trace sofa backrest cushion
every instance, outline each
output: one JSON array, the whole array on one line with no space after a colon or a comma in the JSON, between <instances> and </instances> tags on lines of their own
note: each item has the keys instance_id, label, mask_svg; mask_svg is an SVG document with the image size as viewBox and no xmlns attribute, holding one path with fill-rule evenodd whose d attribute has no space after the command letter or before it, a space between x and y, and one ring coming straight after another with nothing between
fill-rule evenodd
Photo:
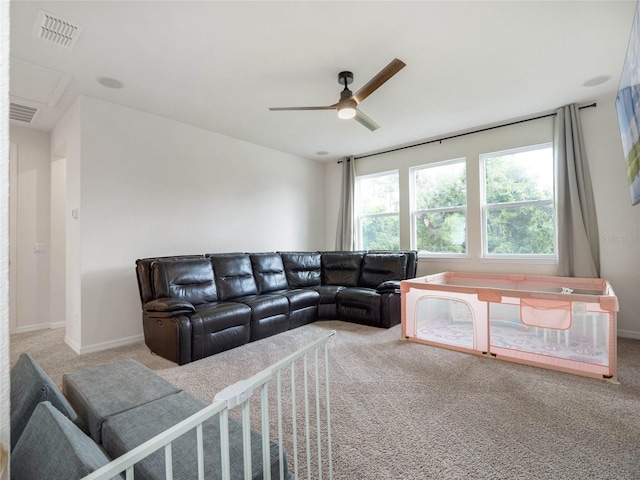
<instances>
[{"instance_id":1,"label":"sofa backrest cushion","mask_svg":"<svg viewBox=\"0 0 640 480\"><path fill-rule=\"evenodd\" d=\"M265 293L275 291L289 289L282 259L280 255L276 253L257 253L250 255L254 276L259 293Z\"/></svg>"},{"instance_id":2,"label":"sofa backrest cushion","mask_svg":"<svg viewBox=\"0 0 640 480\"><path fill-rule=\"evenodd\" d=\"M280 252L284 267L287 280L290 288L295 289L317 286L321 285L321 254L318 252Z\"/></svg>"},{"instance_id":3,"label":"sofa backrest cushion","mask_svg":"<svg viewBox=\"0 0 640 480\"><path fill-rule=\"evenodd\" d=\"M402 254L406 256L407 258L406 274L405 279L415 278L417 273L417 268L418 252L415 250L370 250L366 253L377 254L384 253L386 254L391 253Z\"/></svg>"},{"instance_id":4,"label":"sofa backrest cushion","mask_svg":"<svg viewBox=\"0 0 640 480\"><path fill-rule=\"evenodd\" d=\"M184 255L180 256L153 257L136 260L136 274L138 283L139 293L142 305L156 298L154 292L153 285L152 270L151 266L156 261L162 260L169 261L179 261L192 258L204 258L204 255Z\"/></svg>"},{"instance_id":5,"label":"sofa backrest cushion","mask_svg":"<svg viewBox=\"0 0 640 480\"><path fill-rule=\"evenodd\" d=\"M179 261L159 260L152 263L152 272L155 298L176 298L185 300L195 305L217 301L216 285L211 262L204 257L185 259Z\"/></svg>"},{"instance_id":6,"label":"sofa backrest cushion","mask_svg":"<svg viewBox=\"0 0 640 480\"><path fill-rule=\"evenodd\" d=\"M364 257L362 270L360 278L360 286L371 288L376 288L382 283L389 280L402 280L406 278L407 256L403 254L394 254L390 253L384 254L375 254L367 253Z\"/></svg>"},{"instance_id":7,"label":"sofa backrest cushion","mask_svg":"<svg viewBox=\"0 0 640 480\"><path fill-rule=\"evenodd\" d=\"M95 443L72 422L49 402L44 401L38 404L16 446L11 453L11 480L31 480L74 479L82 478L109 463L109 460L97 444Z\"/></svg>"},{"instance_id":8,"label":"sofa backrest cushion","mask_svg":"<svg viewBox=\"0 0 640 480\"><path fill-rule=\"evenodd\" d=\"M322 285L337 285L349 287L354 287L358 286L364 253L365 252L322 252Z\"/></svg>"},{"instance_id":9,"label":"sofa backrest cushion","mask_svg":"<svg viewBox=\"0 0 640 480\"><path fill-rule=\"evenodd\" d=\"M22 353L10 373L10 416L11 438L11 449L15 446L39 402L48 401L74 423L78 419L75 411L57 386L31 356L27 353Z\"/></svg>"},{"instance_id":10,"label":"sofa backrest cushion","mask_svg":"<svg viewBox=\"0 0 640 480\"><path fill-rule=\"evenodd\" d=\"M223 301L243 296L259 294L253 274L251 260L249 254L241 253L229 253L227 254L207 254L213 265L218 292L218 296L219 300Z\"/></svg>"}]
</instances>

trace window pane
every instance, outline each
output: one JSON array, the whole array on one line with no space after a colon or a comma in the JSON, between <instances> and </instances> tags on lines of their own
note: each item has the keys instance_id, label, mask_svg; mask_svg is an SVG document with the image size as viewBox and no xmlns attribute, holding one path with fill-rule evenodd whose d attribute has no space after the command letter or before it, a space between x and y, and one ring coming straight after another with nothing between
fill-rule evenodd
<instances>
[{"instance_id":1,"label":"window pane","mask_svg":"<svg viewBox=\"0 0 640 480\"><path fill-rule=\"evenodd\" d=\"M415 215L415 221L417 250L421 252L440 253L466 253L466 221L464 211L455 211L453 212L423 212Z\"/></svg>"},{"instance_id":2,"label":"window pane","mask_svg":"<svg viewBox=\"0 0 640 480\"><path fill-rule=\"evenodd\" d=\"M486 213L487 219L487 250L489 254L554 254L554 230L553 207L551 203L542 205L510 206L488 208Z\"/></svg>"},{"instance_id":3,"label":"window pane","mask_svg":"<svg viewBox=\"0 0 640 480\"><path fill-rule=\"evenodd\" d=\"M491 157L484 157L486 202L489 204L496 203L535 200L550 199L553 195L553 155L551 146L538 149Z\"/></svg>"},{"instance_id":4,"label":"window pane","mask_svg":"<svg viewBox=\"0 0 640 480\"><path fill-rule=\"evenodd\" d=\"M360 206L360 215L379 213L399 212L399 175L397 171L389 174L358 178L358 183Z\"/></svg>"},{"instance_id":5,"label":"window pane","mask_svg":"<svg viewBox=\"0 0 640 480\"><path fill-rule=\"evenodd\" d=\"M399 215L377 215L379 216L367 217L362 218L362 243L361 248L368 250L397 250L400 248L399 235Z\"/></svg>"},{"instance_id":6,"label":"window pane","mask_svg":"<svg viewBox=\"0 0 640 480\"><path fill-rule=\"evenodd\" d=\"M465 161L452 163L423 168L414 171L414 180L415 210L423 210L436 208L466 206L466 174Z\"/></svg>"}]
</instances>

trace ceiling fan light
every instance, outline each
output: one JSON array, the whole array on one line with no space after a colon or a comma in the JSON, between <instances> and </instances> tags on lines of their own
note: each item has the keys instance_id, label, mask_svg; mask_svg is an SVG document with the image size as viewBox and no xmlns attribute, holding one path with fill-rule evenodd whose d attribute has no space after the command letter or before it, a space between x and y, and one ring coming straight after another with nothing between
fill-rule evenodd
<instances>
[{"instance_id":1,"label":"ceiling fan light","mask_svg":"<svg viewBox=\"0 0 640 480\"><path fill-rule=\"evenodd\" d=\"M356 108L350 105L346 105L346 106L338 108L338 117L341 119L350 119L354 118L356 114Z\"/></svg>"}]
</instances>

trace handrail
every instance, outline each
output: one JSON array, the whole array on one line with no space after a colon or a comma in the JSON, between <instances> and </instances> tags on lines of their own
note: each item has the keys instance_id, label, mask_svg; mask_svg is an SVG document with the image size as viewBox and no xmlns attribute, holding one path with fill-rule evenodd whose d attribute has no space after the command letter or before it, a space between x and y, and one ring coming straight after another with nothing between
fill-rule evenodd
<instances>
[{"instance_id":1,"label":"handrail","mask_svg":"<svg viewBox=\"0 0 640 480\"><path fill-rule=\"evenodd\" d=\"M266 385L274 376L279 374L285 367L292 365L298 359L304 357L306 368L306 355L321 346L325 346L325 374L326 378L328 445L329 457L329 478L332 478L329 413L328 358L326 346L329 339L337 333L333 329L329 334L311 343L249 378L235 383L216 394L212 403L194 414L150 439L85 477L81 480L107 480L126 471L126 480L133 480L134 465L158 450L165 448L167 459L171 457L171 442L190 430L197 429L198 447L198 461L199 477L204 479L202 453L202 423L215 415L221 415L221 436L228 433L228 410L240 405L246 405L256 389L262 389L263 409L266 396ZM226 479L230 477L228 444L225 453L224 442L222 442L223 467L222 478ZM263 418L263 453L268 447L268 427ZM270 472L267 468L267 452L263 460L263 464L267 480L270 478ZM280 465L282 466L282 444L280 440ZM168 478L171 478L170 466L168 465ZM247 466L245 461L245 474Z\"/></svg>"}]
</instances>

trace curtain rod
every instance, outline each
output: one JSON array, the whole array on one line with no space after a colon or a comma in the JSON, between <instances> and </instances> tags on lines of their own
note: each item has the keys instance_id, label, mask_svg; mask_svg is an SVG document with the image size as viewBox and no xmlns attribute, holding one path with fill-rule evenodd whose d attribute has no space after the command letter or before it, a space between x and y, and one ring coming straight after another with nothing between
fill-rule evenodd
<instances>
[{"instance_id":1,"label":"curtain rod","mask_svg":"<svg viewBox=\"0 0 640 480\"><path fill-rule=\"evenodd\" d=\"M395 148L388 150L355 157L354 160L358 159L365 158L387 153L390 153L406 149L444 141L464 136L496 129L528 122L549 117L556 116L556 111L551 113L543 114L533 117L497 125L458 134L452 135L415 144ZM598 106L596 102L591 104L579 107L579 110ZM342 160L341 160L336 163L342 163Z\"/></svg>"}]
</instances>

